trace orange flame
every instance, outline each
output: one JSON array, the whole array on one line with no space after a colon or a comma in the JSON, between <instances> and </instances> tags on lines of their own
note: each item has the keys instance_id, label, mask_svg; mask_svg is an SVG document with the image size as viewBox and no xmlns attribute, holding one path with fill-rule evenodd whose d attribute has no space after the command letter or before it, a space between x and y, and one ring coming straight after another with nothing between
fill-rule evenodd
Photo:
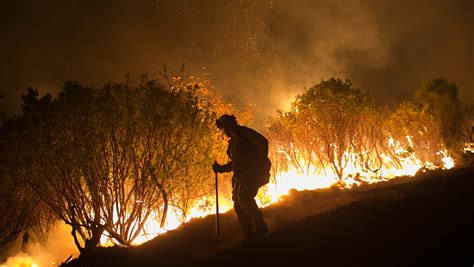
<instances>
[{"instance_id":1,"label":"orange flame","mask_svg":"<svg viewBox=\"0 0 474 267\"><path fill-rule=\"evenodd\" d=\"M9 258L6 263L5 263L1 265L0 266L17 267L39 267L39 264L30 256L26 254L22 253L20 254L19 254L14 257Z\"/></svg>"},{"instance_id":2,"label":"orange flame","mask_svg":"<svg viewBox=\"0 0 474 267\"><path fill-rule=\"evenodd\" d=\"M257 199L261 207L270 205L279 201L284 196L289 194L290 190L311 190L330 187L337 185L344 188L349 188L360 185L364 183L370 184L388 180L398 176L414 176L421 168L432 169L440 167L444 169L449 169L454 167L454 162L446 150L438 151L438 154L442 156L443 166L436 166L430 162L424 162L418 158L415 153L409 153L400 143L391 138L387 141L389 145L397 155L409 155L398 158L398 164L390 164L391 160L388 155L381 155L386 162L377 173L365 170L353 164L349 164L344 171L344 184L339 184L334 172L329 168L321 170L310 164L306 164L305 160L301 159L300 165L304 166L308 166L306 173L299 172L295 167L275 174L271 182L266 186L260 190ZM144 230L133 243L133 245L138 245L152 239L158 235L177 228L183 223L179 218L178 213L176 209L171 208L165 227L161 228L156 220L149 219L146 223ZM213 214L213 210L206 210L196 203L184 222L197 218ZM225 203L220 205L220 212L224 213L233 208L231 203ZM412 145L412 138L409 136L406 137L408 143ZM213 195L204 200L212 200Z\"/></svg>"}]
</instances>

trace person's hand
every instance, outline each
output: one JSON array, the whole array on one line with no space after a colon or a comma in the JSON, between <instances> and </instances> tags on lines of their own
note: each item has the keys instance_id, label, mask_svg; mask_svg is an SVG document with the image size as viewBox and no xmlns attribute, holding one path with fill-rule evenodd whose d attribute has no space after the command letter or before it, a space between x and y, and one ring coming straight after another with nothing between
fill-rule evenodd
<instances>
[{"instance_id":1,"label":"person's hand","mask_svg":"<svg viewBox=\"0 0 474 267\"><path fill-rule=\"evenodd\" d=\"M216 173L220 173L222 168L222 164L221 166L216 160L212 166L213 171Z\"/></svg>"}]
</instances>

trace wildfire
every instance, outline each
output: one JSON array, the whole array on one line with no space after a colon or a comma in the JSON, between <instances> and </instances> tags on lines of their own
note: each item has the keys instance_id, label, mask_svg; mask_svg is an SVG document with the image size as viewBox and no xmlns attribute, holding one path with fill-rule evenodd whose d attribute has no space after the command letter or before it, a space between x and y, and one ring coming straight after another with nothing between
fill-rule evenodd
<instances>
[{"instance_id":1,"label":"wildfire","mask_svg":"<svg viewBox=\"0 0 474 267\"><path fill-rule=\"evenodd\" d=\"M388 180L398 176L413 176L421 169L433 169L438 168L449 169L454 167L454 162L445 149L436 153L441 156L442 166L437 166L431 162L423 162L415 153L407 151L400 143L392 138L389 138L388 144L398 157L396 165L388 155L382 154L381 156L385 163L377 171L369 170L352 162L348 162L347 166L344 170L343 181L337 180L337 176L331 168L319 169L302 158L299 163L300 166L307 166L306 170L303 172L292 166L286 170L275 174L268 185L261 189L257 198L259 206L267 206L280 201L283 196L289 194L290 190L312 190L337 186L341 188L350 188L364 184L370 184ZM144 229L140 235L134 240L133 245L138 245L152 239L158 235L177 228L184 223L192 219L206 216L214 213L214 210L205 207L197 202L184 220L179 215L180 213L172 207L168 214L166 223L164 228L160 228L159 221L150 218L146 223ZM225 213L232 208L232 203L220 203L220 212ZM101 240L101 245L112 245L105 234ZM202 200L207 203L212 203L212 196ZM412 146L412 138L409 136L406 137L408 144ZM354 155L347 155L348 158Z\"/></svg>"},{"instance_id":2,"label":"wildfire","mask_svg":"<svg viewBox=\"0 0 474 267\"><path fill-rule=\"evenodd\" d=\"M305 166L304 171L291 165L285 170L274 174L269 184L260 189L257 199L259 206L263 207L268 206L279 201L292 190L312 190L336 186L342 188L350 188L364 184L370 184L388 180L398 176L413 176L421 169L433 169L438 168L449 169L454 167L454 162L446 150L441 150L437 152L443 165L437 166L430 162L423 161L413 152L409 151L392 138L388 138L388 144L397 157L397 164L392 162L393 158L385 154L381 155L384 163L381 168L374 171L358 165L351 161L346 162L342 181L338 179L333 170L329 167L322 169L308 163L304 158L300 158L299 166ZM134 241L132 245L138 245L148 241L163 233L177 228L192 219L214 214L214 208L208 203L213 203L214 196L209 196L194 204L185 219L177 208L171 206L168 212L165 226L161 229L159 221L155 219L157 214L152 214L146 222L142 232ZM40 266L33 258L26 254L21 254L9 259L3 266L36 267ZM229 201L221 200L220 205L220 212L224 213L232 209L233 204ZM107 233L104 233L101 239L101 246L110 246L114 245ZM410 146L412 141L408 136L406 140ZM356 155L346 154L348 160Z\"/></svg>"}]
</instances>

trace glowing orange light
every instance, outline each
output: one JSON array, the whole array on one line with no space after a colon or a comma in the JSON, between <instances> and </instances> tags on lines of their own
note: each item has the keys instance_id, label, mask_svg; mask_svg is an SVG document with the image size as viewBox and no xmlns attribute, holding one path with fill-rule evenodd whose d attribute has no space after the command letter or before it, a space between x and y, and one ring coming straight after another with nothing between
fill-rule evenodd
<instances>
[{"instance_id":1,"label":"glowing orange light","mask_svg":"<svg viewBox=\"0 0 474 267\"><path fill-rule=\"evenodd\" d=\"M414 176L421 168L430 169L439 168L432 163L420 160L414 152L409 152L397 141L390 137L387 142L390 148L394 151L396 155L405 155L399 157L396 164L392 164L392 159L387 155L382 154L381 156L385 163L382 166L376 173L366 170L360 166L352 162L348 162L343 174L343 183L338 182L337 176L331 168L321 170L301 159L300 166L309 166L304 174L293 167L275 174L270 183L259 191L259 196L256 200L265 199L265 201L258 201L260 206L267 206L277 202L292 190L311 190L330 187L336 185L343 188L349 188L360 185L364 183L370 184L388 180L398 176ZM164 228L160 228L159 224L156 220L150 219L146 222L144 229L137 239L134 240L133 245L141 244L152 239L158 235L177 228L184 223L180 219L179 212L172 206L168 213L166 223ZM197 202L184 221L186 222L194 218L203 217L214 213L212 209L204 209ZM454 167L454 162L446 150L437 152L442 156L443 166L438 166L444 169L449 169ZM233 208L231 203L225 203L220 206L220 212L224 213ZM412 137L406 136L407 142L412 146ZM349 153L347 158L352 158Z\"/></svg>"}]
</instances>

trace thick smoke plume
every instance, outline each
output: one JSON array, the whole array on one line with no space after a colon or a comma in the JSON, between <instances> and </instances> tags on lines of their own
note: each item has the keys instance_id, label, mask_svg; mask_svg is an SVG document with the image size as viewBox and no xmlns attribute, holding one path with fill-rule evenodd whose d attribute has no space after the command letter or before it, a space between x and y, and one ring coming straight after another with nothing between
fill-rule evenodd
<instances>
[{"instance_id":1,"label":"thick smoke plume","mask_svg":"<svg viewBox=\"0 0 474 267\"><path fill-rule=\"evenodd\" d=\"M474 103L474 80L472 76L474 36L472 32L474 5L473 1L338 1L192 1L144 0L140 1L55 1L51 2L25 1L7 3L3 8L1 28L6 35L2 40L0 53L2 57L0 94L5 95L4 104L9 112L19 112L19 92L24 92L27 86L37 87L41 92L55 91L67 80L78 80L85 84L99 85L111 80L119 80L129 73L135 80L143 73L155 74L163 63L171 69L185 63L190 72L208 78L227 99L244 105L253 104L257 122L261 122L277 108L285 108L290 98L324 79L334 76L351 79L356 85L371 92L380 104L407 98L424 81L438 77L444 77L460 86L460 97L466 105Z\"/></svg>"}]
</instances>

